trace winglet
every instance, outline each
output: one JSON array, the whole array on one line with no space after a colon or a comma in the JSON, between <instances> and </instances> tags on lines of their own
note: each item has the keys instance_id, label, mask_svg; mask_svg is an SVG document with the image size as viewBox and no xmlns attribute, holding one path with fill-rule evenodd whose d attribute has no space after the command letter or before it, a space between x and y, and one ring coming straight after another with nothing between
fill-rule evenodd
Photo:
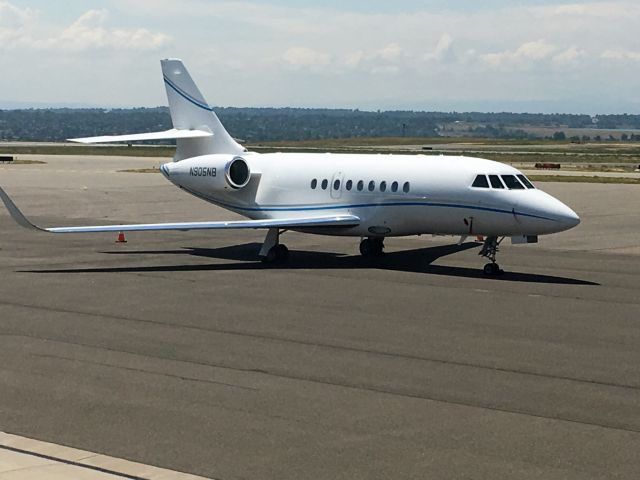
<instances>
[{"instance_id":1,"label":"winglet","mask_svg":"<svg viewBox=\"0 0 640 480\"><path fill-rule=\"evenodd\" d=\"M22 213L11 199L0 186L0 197L5 205L11 216L19 225L23 227L40 231L47 231L39 227L30 222Z\"/></svg>"}]
</instances>

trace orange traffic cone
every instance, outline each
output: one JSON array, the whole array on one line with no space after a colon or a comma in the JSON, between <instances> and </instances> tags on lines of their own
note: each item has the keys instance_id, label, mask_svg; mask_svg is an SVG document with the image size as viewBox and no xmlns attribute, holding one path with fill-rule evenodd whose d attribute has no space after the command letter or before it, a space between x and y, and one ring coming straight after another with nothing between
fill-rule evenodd
<instances>
[{"instance_id":1,"label":"orange traffic cone","mask_svg":"<svg viewBox=\"0 0 640 480\"><path fill-rule=\"evenodd\" d=\"M119 232L116 242L117 243L126 243L127 241L125 238L124 232L120 231L122 232Z\"/></svg>"}]
</instances>

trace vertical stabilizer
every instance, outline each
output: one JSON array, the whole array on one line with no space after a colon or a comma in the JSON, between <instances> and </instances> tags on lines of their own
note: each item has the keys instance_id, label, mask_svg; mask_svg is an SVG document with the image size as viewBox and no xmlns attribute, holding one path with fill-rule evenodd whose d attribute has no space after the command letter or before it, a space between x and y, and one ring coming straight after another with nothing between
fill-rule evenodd
<instances>
[{"instance_id":1,"label":"vertical stabilizer","mask_svg":"<svg viewBox=\"0 0 640 480\"><path fill-rule=\"evenodd\" d=\"M212 109L208 104L195 84L181 60L175 59L166 59L161 61L163 75L173 127L180 130L193 130L210 131L214 136L198 138L177 138L177 148L174 160L178 161L190 157L208 154L239 154L245 151L227 132Z\"/></svg>"}]
</instances>

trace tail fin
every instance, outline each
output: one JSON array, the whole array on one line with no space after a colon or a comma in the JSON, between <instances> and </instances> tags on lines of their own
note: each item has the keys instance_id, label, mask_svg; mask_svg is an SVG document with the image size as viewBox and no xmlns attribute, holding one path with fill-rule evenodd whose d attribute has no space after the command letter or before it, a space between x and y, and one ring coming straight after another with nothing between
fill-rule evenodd
<instances>
[{"instance_id":1,"label":"tail fin","mask_svg":"<svg viewBox=\"0 0 640 480\"><path fill-rule=\"evenodd\" d=\"M213 135L194 138L177 138L177 148L174 160L176 161L195 156L220 153L239 154L245 151L227 132L212 109L208 104L195 84L181 60L175 59L166 59L161 61L163 75L173 127L178 130L188 130L209 131Z\"/></svg>"}]
</instances>

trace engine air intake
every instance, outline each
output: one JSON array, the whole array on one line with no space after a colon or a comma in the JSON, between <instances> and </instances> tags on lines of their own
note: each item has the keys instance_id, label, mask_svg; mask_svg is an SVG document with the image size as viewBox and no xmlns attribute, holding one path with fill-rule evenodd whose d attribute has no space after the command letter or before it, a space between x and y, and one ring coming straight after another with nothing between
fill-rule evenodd
<instances>
[{"instance_id":1,"label":"engine air intake","mask_svg":"<svg viewBox=\"0 0 640 480\"><path fill-rule=\"evenodd\" d=\"M247 185L250 179L250 170L246 161L241 157L236 157L227 165L226 172L226 177L229 184L232 188L239 189Z\"/></svg>"}]
</instances>

